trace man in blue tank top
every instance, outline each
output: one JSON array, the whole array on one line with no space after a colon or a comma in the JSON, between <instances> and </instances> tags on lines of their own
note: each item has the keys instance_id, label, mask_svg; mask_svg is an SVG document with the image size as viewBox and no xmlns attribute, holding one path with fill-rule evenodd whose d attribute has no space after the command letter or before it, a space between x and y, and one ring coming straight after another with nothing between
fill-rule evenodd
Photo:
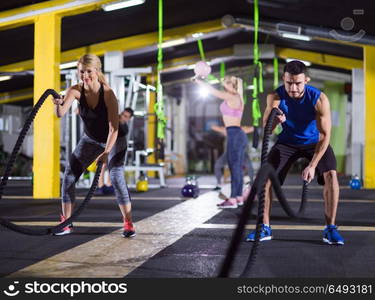
<instances>
[{"instance_id":1,"label":"man in blue tank top","mask_svg":"<svg viewBox=\"0 0 375 300\"><path fill-rule=\"evenodd\" d=\"M330 145L331 121L330 105L327 96L319 90L306 84L309 80L306 67L302 62L295 60L285 64L283 78L284 84L267 96L267 106L263 118L264 126L272 109L276 107L281 111L282 115L277 116L277 121L274 126L281 123L283 129L269 154L268 161L275 169L282 185L291 165L300 157L305 157L310 161L307 167L302 172L303 179L309 182L317 175L319 184L324 185L323 195L325 207L326 226L323 231L323 242L332 245L344 245L344 240L339 233L335 224L336 215L339 197L339 187L336 170L336 158ZM265 208L260 241L272 240L272 233L270 225L271 191L271 183L269 179L266 186ZM247 241L255 241L255 230L247 236Z\"/></svg>"}]
</instances>

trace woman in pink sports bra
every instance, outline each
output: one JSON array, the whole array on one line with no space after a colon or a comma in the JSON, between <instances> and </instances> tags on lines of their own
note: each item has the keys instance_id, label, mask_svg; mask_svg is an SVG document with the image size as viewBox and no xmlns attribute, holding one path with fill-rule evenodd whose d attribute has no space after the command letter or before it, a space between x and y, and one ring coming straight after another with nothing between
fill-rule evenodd
<instances>
[{"instance_id":1,"label":"woman in pink sports bra","mask_svg":"<svg viewBox=\"0 0 375 300\"><path fill-rule=\"evenodd\" d=\"M231 176L231 197L218 205L219 208L236 208L243 204L244 199L242 195L243 183L243 176L242 167L244 154L248 140L245 133L241 128L241 122L244 105L242 95L242 79L234 76L226 76L223 81L224 92L213 87L209 84L199 79L195 78L194 81L206 88L210 93L223 101L220 106L220 110L223 116L223 121L226 128L227 138L227 158Z\"/></svg>"}]
</instances>

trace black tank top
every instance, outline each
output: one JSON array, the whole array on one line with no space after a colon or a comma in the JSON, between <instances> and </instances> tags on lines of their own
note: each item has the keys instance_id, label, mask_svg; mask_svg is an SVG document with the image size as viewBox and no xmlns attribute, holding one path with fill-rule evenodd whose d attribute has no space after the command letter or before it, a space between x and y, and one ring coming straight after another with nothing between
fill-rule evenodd
<instances>
[{"instance_id":1,"label":"black tank top","mask_svg":"<svg viewBox=\"0 0 375 300\"><path fill-rule=\"evenodd\" d=\"M103 84L101 84L99 92L99 99L97 104L95 108L93 109L88 106L85 95L83 86L82 84L81 95L79 101L79 113L83 121L84 125L84 131L86 135L98 142L102 143L106 143L108 135L109 130L108 117L108 113L104 98L104 91ZM120 125L118 135L119 136L124 136L124 133Z\"/></svg>"}]
</instances>

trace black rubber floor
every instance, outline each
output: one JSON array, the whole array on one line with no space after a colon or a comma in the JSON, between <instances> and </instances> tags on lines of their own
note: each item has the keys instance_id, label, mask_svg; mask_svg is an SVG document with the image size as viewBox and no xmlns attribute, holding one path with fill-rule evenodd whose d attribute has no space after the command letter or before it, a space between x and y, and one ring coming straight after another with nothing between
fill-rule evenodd
<instances>
[{"instance_id":1,"label":"black rubber floor","mask_svg":"<svg viewBox=\"0 0 375 300\"><path fill-rule=\"evenodd\" d=\"M322 243L322 231L324 227L324 202L309 201L304 218L299 220L294 220L288 217L281 208L278 202L274 202L272 211L271 224L278 225L304 225L321 226L321 230L273 230L274 240L261 243L251 277L278 277L375 277L375 231L340 231L346 242L344 246L330 246ZM214 228L216 229L196 229L156 255L131 273L127 277L216 277L223 261L234 229ZM336 221L339 226L366 226L375 227L375 199L373 190L357 190L341 189L341 199L352 200L348 202L340 202ZM248 258L253 243L245 242L245 233L232 269L231 277L238 277L241 273ZM207 224L237 224L242 208L224 210L205 223ZM300 189L284 189L288 198L299 199ZM309 198L322 199L322 189L310 189ZM248 224L255 224L255 208ZM291 206L297 210L299 202L292 202ZM364 202L360 200L371 200Z\"/></svg>"},{"instance_id":2,"label":"black rubber floor","mask_svg":"<svg viewBox=\"0 0 375 300\"><path fill-rule=\"evenodd\" d=\"M275 240L261 243L251 277L262 278L268 277L272 278L319 277L375 277L375 260L373 255L375 248L375 233L357 232L342 232L348 243L342 247L325 245L321 241L321 231L288 231L280 230L275 233ZM131 273L127 277L143 278L194 277L216 277L225 256L227 247L233 230L223 229L196 229L172 245L162 251ZM241 274L248 258L252 244L248 242L243 242L236 256L230 276L237 277Z\"/></svg>"},{"instance_id":3,"label":"black rubber floor","mask_svg":"<svg viewBox=\"0 0 375 300\"><path fill-rule=\"evenodd\" d=\"M322 230L273 230L274 240L262 243L259 249L258 256L251 277L375 277L375 231L341 231L347 243L342 247L329 246L322 243ZM144 278L157 277L215 277L218 273L234 229L212 228L196 228L173 244L161 251L132 272L126 277L140 277ZM12 232L0 226L0 276L4 276L49 257L106 234L119 228L97 228L81 227L76 229L74 234L62 237L45 236L41 237L28 236ZM14 221L57 221L60 210L60 199L49 200L25 199L23 195L31 195L31 186L14 185L6 188L5 195L19 195L14 199L2 199L0 215ZM341 199L352 200L348 202L340 202L336 221L339 226L364 226L375 227L375 190L362 190L356 191L344 188L341 191ZM180 198L180 188L173 187L149 191L145 193L133 193L133 215L136 222L183 202ZM273 205L271 225L301 225L324 226L323 202L309 201L305 216L302 220L291 220L281 209L277 202ZM93 198L80 217L78 221L108 222L121 222L120 213L112 196L101 199ZM236 224L241 211L240 208L232 210L223 210L205 224ZM241 273L250 251L252 243L242 242L230 276L235 277ZM309 193L309 199L321 199L322 190L313 185ZM289 199L298 199L301 191L295 188L284 189ZM165 197L165 200L138 200L139 197L153 198ZM255 224L255 209L248 224ZM295 185L299 181L288 179L287 184ZM87 190L78 190L77 195L84 196ZM299 203L293 202L292 206L296 208ZM368 199L370 203L360 201ZM182 178L178 183L184 183Z\"/></svg>"}]
</instances>

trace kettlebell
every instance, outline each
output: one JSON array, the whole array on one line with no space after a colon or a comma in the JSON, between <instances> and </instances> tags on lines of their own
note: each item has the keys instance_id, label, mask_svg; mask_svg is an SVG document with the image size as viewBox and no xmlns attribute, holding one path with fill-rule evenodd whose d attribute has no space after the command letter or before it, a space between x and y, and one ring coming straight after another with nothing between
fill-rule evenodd
<instances>
[{"instance_id":1,"label":"kettlebell","mask_svg":"<svg viewBox=\"0 0 375 300\"><path fill-rule=\"evenodd\" d=\"M142 174L139 178L136 184L136 191L139 192L144 192L148 191L148 182L147 177Z\"/></svg>"},{"instance_id":2,"label":"kettlebell","mask_svg":"<svg viewBox=\"0 0 375 300\"><path fill-rule=\"evenodd\" d=\"M361 189L361 182L359 177L356 173L352 178L349 183L349 185L351 188L352 189L358 190Z\"/></svg>"},{"instance_id":3,"label":"kettlebell","mask_svg":"<svg viewBox=\"0 0 375 300\"><path fill-rule=\"evenodd\" d=\"M181 190L181 193L183 197L193 198L197 198L199 195L199 189L197 181L195 177L190 177L190 176L186 178L186 180L185 184Z\"/></svg>"}]
</instances>

